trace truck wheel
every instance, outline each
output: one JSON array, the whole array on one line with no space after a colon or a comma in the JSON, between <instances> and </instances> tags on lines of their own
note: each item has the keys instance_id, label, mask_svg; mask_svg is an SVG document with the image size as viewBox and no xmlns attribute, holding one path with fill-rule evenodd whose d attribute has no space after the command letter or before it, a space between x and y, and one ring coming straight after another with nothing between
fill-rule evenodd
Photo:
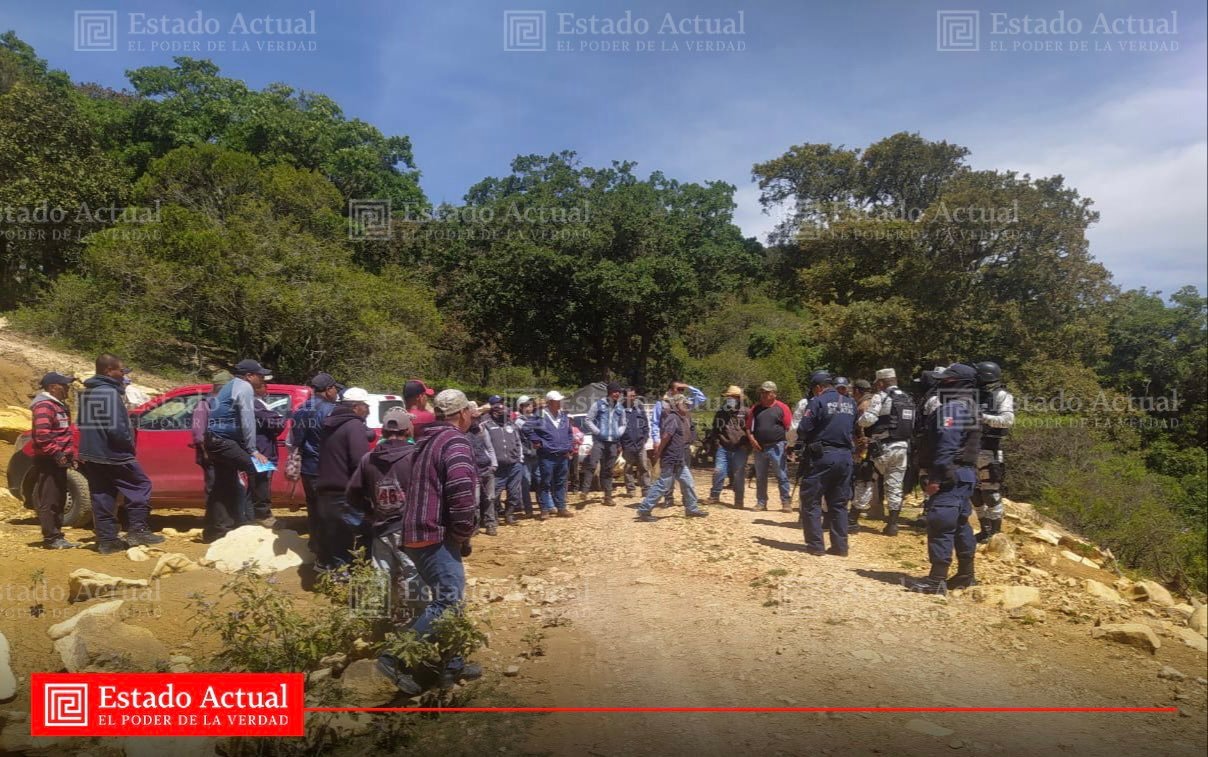
<instances>
[{"instance_id":1,"label":"truck wheel","mask_svg":"<svg viewBox=\"0 0 1208 757\"><path fill-rule=\"evenodd\" d=\"M70 468L67 472L67 489L63 515L63 524L70 527L83 528L92 528L93 524L90 491L87 480L83 474L76 470Z\"/></svg>"}]
</instances>

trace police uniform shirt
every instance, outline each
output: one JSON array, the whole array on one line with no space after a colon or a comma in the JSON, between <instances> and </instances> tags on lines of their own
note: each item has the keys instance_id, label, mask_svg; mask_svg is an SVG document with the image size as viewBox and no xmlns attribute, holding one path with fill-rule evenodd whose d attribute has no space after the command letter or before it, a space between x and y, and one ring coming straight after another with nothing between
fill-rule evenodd
<instances>
[{"instance_id":1,"label":"police uniform shirt","mask_svg":"<svg viewBox=\"0 0 1208 757\"><path fill-rule=\"evenodd\" d=\"M958 481L973 483L976 477L972 467L972 461L961 459L968 436L976 429L977 417L969 402L958 397L946 401L941 407L938 422L930 426L933 437L933 456L929 470L932 479L939 482Z\"/></svg>"},{"instance_id":2,"label":"police uniform shirt","mask_svg":"<svg viewBox=\"0 0 1208 757\"><path fill-rule=\"evenodd\" d=\"M806 444L817 443L832 447L852 448L856 413L855 401L848 396L839 394L833 387L809 400L798 429L798 438Z\"/></svg>"}]
</instances>

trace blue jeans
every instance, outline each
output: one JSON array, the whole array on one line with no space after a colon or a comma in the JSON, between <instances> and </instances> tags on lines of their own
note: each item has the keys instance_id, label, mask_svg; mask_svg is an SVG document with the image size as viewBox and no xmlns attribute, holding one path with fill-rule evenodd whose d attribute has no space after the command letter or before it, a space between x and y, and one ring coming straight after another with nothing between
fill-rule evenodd
<instances>
[{"instance_id":1,"label":"blue jeans","mask_svg":"<svg viewBox=\"0 0 1208 757\"><path fill-rule=\"evenodd\" d=\"M447 611L460 612L465 590L465 573L461 555L461 544L447 538L443 543L419 548L404 547L404 553L414 565L421 579L431 593L430 601L410 628L422 639L428 636L435 621Z\"/></svg>"},{"instance_id":2,"label":"blue jeans","mask_svg":"<svg viewBox=\"0 0 1208 757\"><path fill-rule=\"evenodd\" d=\"M541 455L539 459L540 482L539 480L540 506L543 511L564 511L566 507L566 500L569 459L564 455L547 456Z\"/></svg>"},{"instance_id":3,"label":"blue jeans","mask_svg":"<svg viewBox=\"0 0 1208 757\"><path fill-rule=\"evenodd\" d=\"M679 482L686 512L698 511L697 498L694 488L694 483L689 466L685 462L677 465L660 465L660 476L648 490L646 495L638 509L639 514L649 514L662 496L673 489L675 480Z\"/></svg>"},{"instance_id":4,"label":"blue jeans","mask_svg":"<svg viewBox=\"0 0 1208 757\"><path fill-rule=\"evenodd\" d=\"M782 506L791 506L791 489L785 463L786 442L782 441L771 445L764 445L762 451L756 450L754 462L756 477L756 488L757 506L766 509L768 497L767 485L769 467L774 467L777 476Z\"/></svg>"},{"instance_id":5,"label":"blue jeans","mask_svg":"<svg viewBox=\"0 0 1208 757\"><path fill-rule=\"evenodd\" d=\"M539 459L535 457L526 457L522 464L524 469L521 484L521 497L526 515L533 515L533 501L535 493L539 491L540 474Z\"/></svg>"},{"instance_id":6,"label":"blue jeans","mask_svg":"<svg viewBox=\"0 0 1208 757\"><path fill-rule=\"evenodd\" d=\"M734 489L735 507L742 507L745 489L745 474L749 450L744 447L739 447L729 450L719 445L716 452L714 473L710 495L714 498L719 497L723 488L726 477L730 477Z\"/></svg>"},{"instance_id":7,"label":"blue jeans","mask_svg":"<svg viewBox=\"0 0 1208 757\"><path fill-rule=\"evenodd\" d=\"M526 471L524 463L501 463L496 470L494 480L494 493L496 515L514 514L526 498L522 494L523 481ZM502 506L502 496L505 490L507 494L507 505L505 510Z\"/></svg>"}]
</instances>

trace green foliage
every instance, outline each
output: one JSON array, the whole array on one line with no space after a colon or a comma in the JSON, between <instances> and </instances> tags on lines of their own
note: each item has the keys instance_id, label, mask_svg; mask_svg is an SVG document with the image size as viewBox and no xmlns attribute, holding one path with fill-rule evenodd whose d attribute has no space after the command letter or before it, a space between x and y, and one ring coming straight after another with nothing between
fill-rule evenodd
<instances>
[{"instance_id":1,"label":"green foliage","mask_svg":"<svg viewBox=\"0 0 1208 757\"><path fill-rule=\"evenodd\" d=\"M213 660L215 669L244 672L306 672L316 669L324 656L352 650L354 640L368 634L368 621L353 612L347 601L330 601L306 609L298 608L295 599L277 587L273 578L266 578L244 568L222 587L217 600L209 600L200 595L193 595L190 605L194 610L194 635L217 637L223 645Z\"/></svg>"}]
</instances>

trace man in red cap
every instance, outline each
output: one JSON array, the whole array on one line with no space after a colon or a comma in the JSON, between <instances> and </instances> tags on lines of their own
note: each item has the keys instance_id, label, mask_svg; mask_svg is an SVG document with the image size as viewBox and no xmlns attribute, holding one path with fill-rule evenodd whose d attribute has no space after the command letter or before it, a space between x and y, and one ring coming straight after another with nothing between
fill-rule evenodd
<instances>
[{"instance_id":1,"label":"man in red cap","mask_svg":"<svg viewBox=\"0 0 1208 757\"><path fill-rule=\"evenodd\" d=\"M80 546L66 539L62 531L62 521L67 485L67 469L75 467L76 447L71 429L70 417L66 402L70 384L76 381L74 377L52 372L45 375L41 381L42 391L35 396L31 405L33 424L32 442L34 454L33 461L35 474L34 499L43 538L43 546L48 549L68 549Z\"/></svg>"},{"instance_id":2,"label":"man in red cap","mask_svg":"<svg viewBox=\"0 0 1208 757\"><path fill-rule=\"evenodd\" d=\"M429 424L435 422L436 418L432 411L428 409L429 400L435 392L422 381L417 379L407 381L404 391L405 406L412 418L413 428L412 435L416 440L420 437L424 428Z\"/></svg>"}]
</instances>

